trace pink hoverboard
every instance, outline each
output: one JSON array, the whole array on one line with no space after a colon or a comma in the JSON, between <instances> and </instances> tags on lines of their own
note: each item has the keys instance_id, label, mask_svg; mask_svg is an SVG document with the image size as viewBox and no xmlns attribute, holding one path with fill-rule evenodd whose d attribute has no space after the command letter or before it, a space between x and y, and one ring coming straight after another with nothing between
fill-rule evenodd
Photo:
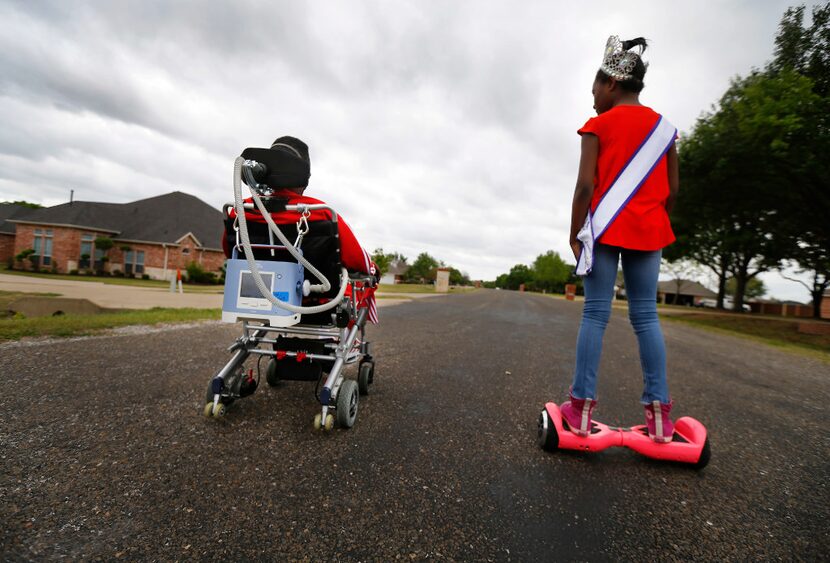
<instances>
[{"instance_id":1,"label":"pink hoverboard","mask_svg":"<svg viewBox=\"0 0 830 563\"><path fill-rule=\"evenodd\" d=\"M646 425L639 425L628 428L612 427L592 420L591 434L586 437L578 436L569 430L556 404L551 402L546 404L539 417L537 442L546 452L562 449L593 452L597 452L610 447L625 446L645 456L656 459L689 464L698 469L705 467L710 460L710 449L706 428L696 419L689 417L683 417L675 421L673 440L669 443L657 443L649 439Z\"/></svg>"}]
</instances>

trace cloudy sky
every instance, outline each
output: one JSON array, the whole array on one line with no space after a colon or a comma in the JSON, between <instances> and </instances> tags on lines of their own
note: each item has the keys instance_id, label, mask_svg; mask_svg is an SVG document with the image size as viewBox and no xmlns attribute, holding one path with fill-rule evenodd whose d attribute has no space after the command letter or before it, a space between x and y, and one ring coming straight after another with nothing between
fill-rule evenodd
<instances>
[{"instance_id":1,"label":"cloudy sky","mask_svg":"<svg viewBox=\"0 0 830 563\"><path fill-rule=\"evenodd\" d=\"M74 188L76 200L125 202L179 190L199 197L217 208L232 198L232 160L247 146L269 146L275 137L288 133L304 139L311 147L312 177L308 193L334 204L353 227L365 247L398 251L413 259L422 250L478 278L489 279L548 250L567 256L570 202L577 169L579 141L575 132L593 113L590 89L608 34L651 39L643 100L685 132L720 97L731 79L770 59L777 25L789 2L750 0L695 2L606 2L364 1L360 2L241 0L186 1L138 0L62 1L0 1L0 200L23 199L49 205L65 202ZM805 289L774 275L764 278L772 295L807 301Z\"/></svg>"}]
</instances>

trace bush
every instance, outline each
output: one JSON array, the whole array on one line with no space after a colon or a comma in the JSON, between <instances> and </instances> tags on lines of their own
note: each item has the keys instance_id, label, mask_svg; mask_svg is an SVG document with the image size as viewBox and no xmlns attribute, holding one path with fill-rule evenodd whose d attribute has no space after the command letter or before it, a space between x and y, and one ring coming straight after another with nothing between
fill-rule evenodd
<instances>
[{"instance_id":1,"label":"bush","mask_svg":"<svg viewBox=\"0 0 830 563\"><path fill-rule=\"evenodd\" d=\"M75 269L69 271L69 275L73 275L76 276L79 274L79 270Z\"/></svg>"},{"instance_id":2,"label":"bush","mask_svg":"<svg viewBox=\"0 0 830 563\"><path fill-rule=\"evenodd\" d=\"M147 274L142 274L141 279L144 280L149 280L150 278L151 277Z\"/></svg>"},{"instance_id":3,"label":"bush","mask_svg":"<svg viewBox=\"0 0 830 563\"><path fill-rule=\"evenodd\" d=\"M192 283L213 284L217 283L215 273L205 271L202 266L195 262L191 262L186 268L187 280Z\"/></svg>"},{"instance_id":4,"label":"bush","mask_svg":"<svg viewBox=\"0 0 830 563\"><path fill-rule=\"evenodd\" d=\"M120 270L115 270L112 272L112 276L117 277L124 277L124 273Z\"/></svg>"}]
</instances>

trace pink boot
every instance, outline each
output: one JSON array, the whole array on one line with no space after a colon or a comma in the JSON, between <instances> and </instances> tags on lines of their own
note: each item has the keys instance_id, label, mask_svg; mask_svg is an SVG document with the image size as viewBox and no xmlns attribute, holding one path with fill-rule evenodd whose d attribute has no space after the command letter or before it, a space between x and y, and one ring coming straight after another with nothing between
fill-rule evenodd
<instances>
[{"instance_id":1,"label":"pink boot","mask_svg":"<svg viewBox=\"0 0 830 563\"><path fill-rule=\"evenodd\" d=\"M591 414L596 402L594 399L578 399L569 393L570 400L564 403L560 407L560 411L570 430L574 433L580 436L588 436L591 431Z\"/></svg>"},{"instance_id":2,"label":"pink boot","mask_svg":"<svg viewBox=\"0 0 830 563\"><path fill-rule=\"evenodd\" d=\"M674 431L674 424L670 417L670 413L673 405L673 401L668 404L665 404L658 401L653 401L652 404L644 405L646 422L649 436L653 441L660 443L666 443L671 442Z\"/></svg>"}]
</instances>

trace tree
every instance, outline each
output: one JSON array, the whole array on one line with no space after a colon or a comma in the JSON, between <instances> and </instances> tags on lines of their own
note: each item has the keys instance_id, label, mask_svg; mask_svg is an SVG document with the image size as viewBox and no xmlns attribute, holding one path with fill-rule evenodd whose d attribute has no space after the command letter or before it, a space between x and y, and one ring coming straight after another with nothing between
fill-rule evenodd
<instances>
[{"instance_id":1,"label":"tree","mask_svg":"<svg viewBox=\"0 0 830 563\"><path fill-rule=\"evenodd\" d=\"M564 293L565 285L569 280L571 276L573 268L563 260L557 252L551 250L536 257L532 267L532 276L535 289L550 292Z\"/></svg>"},{"instance_id":2,"label":"tree","mask_svg":"<svg viewBox=\"0 0 830 563\"><path fill-rule=\"evenodd\" d=\"M465 273L453 267L450 267L450 272L449 281L451 285L470 285L471 283L468 274Z\"/></svg>"},{"instance_id":3,"label":"tree","mask_svg":"<svg viewBox=\"0 0 830 563\"><path fill-rule=\"evenodd\" d=\"M530 284L533 280L533 271L526 265L522 264L518 264L513 266L507 275L506 280L506 289L518 290L522 284Z\"/></svg>"},{"instance_id":4,"label":"tree","mask_svg":"<svg viewBox=\"0 0 830 563\"><path fill-rule=\"evenodd\" d=\"M39 204L26 201L22 200L17 201L7 202L1 202L4 204L8 204L21 206L33 209L39 209L44 207Z\"/></svg>"},{"instance_id":5,"label":"tree","mask_svg":"<svg viewBox=\"0 0 830 563\"><path fill-rule=\"evenodd\" d=\"M756 71L747 77L736 79L723 97L717 110L699 119L694 130L681 145L680 155L682 184L675 224L679 243L670 253L682 253L713 269L719 277L719 301L729 274L736 278L734 307L741 312L746 284L761 273L777 267L792 251L792 238L789 234L795 219L789 198L791 192L797 188L792 185L792 163L796 157L793 141L811 127L817 107L810 80L788 70L774 76Z\"/></svg>"},{"instance_id":6,"label":"tree","mask_svg":"<svg viewBox=\"0 0 830 563\"><path fill-rule=\"evenodd\" d=\"M786 139L789 169L786 203L790 204L783 214L790 248L787 256L797 263L799 272L811 275L810 286L799 280L811 293L813 304L813 316L820 319L823 296L830 283L830 192L826 188L830 165L826 155L830 153L830 3L813 8L811 27L803 26L805 6L788 9L782 19L776 39L775 57L766 71L776 77L798 76L810 83L810 91L801 99L800 124L791 131Z\"/></svg>"},{"instance_id":7,"label":"tree","mask_svg":"<svg viewBox=\"0 0 830 563\"><path fill-rule=\"evenodd\" d=\"M382 274L387 272L393 263L406 263L407 259L401 254L396 252L388 253L384 252L383 248L376 248L371 256L372 260L377 266Z\"/></svg>"},{"instance_id":8,"label":"tree","mask_svg":"<svg viewBox=\"0 0 830 563\"><path fill-rule=\"evenodd\" d=\"M748 282L745 288L744 297L748 299L759 298L766 294L766 288L762 280L754 278ZM726 290L729 295L734 297L737 287L736 278L732 278L726 282Z\"/></svg>"},{"instance_id":9,"label":"tree","mask_svg":"<svg viewBox=\"0 0 830 563\"><path fill-rule=\"evenodd\" d=\"M828 256L827 249L816 249L817 257L811 260L805 260L805 262L811 264L812 268L802 268L797 270L798 273L805 274L811 274L812 277L810 285L800 280L786 276L782 274L784 278L801 284L810 292L812 300L813 310L813 317L817 319L821 319L821 306L824 294L830 284L830 259Z\"/></svg>"},{"instance_id":10,"label":"tree","mask_svg":"<svg viewBox=\"0 0 830 563\"><path fill-rule=\"evenodd\" d=\"M436 277L436 270L440 264L437 260L425 252L421 252L405 274L407 280L416 283L424 283L434 281Z\"/></svg>"},{"instance_id":11,"label":"tree","mask_svg":"<svg viewBox=\"0 0 830 563\"><path fill-rule=\"evenodd\" d=\"M830 192L826 188L830 148L830 107L828 100L830 65L830 4L814 9L812 27L803 28L804 7L787 9L776 37L776 56L763 71L754 69L748 76L735 79L714 110L700 118L691 132L679 145L682 184L674 220L678 243L666 252L667 258L690 257L711 269L718 277L719 306L723 303L727 278L735 276L734 310L741 311L746 288L759 273L777 268L788 259L795 259L803 269L815 271L816 291L830 275L825 265L830 263Z\"/></svg>"}]
</instances>

